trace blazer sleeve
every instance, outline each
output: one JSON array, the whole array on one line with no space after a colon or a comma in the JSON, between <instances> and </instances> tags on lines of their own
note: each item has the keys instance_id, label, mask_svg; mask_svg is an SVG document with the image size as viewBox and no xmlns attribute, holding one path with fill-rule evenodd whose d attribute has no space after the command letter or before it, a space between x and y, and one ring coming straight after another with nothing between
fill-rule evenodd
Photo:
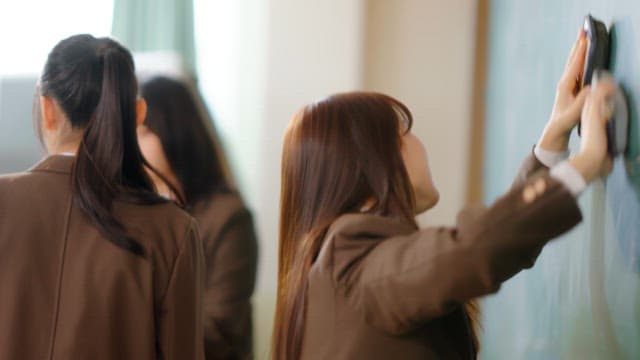
<instances>
[{"instance_id":1,"label":"blazer sleeve","mask_svg":"<svg viewBox=\"0 0 640 360\"><path fill-rule=\"evenodd\" d=\"M521 165L517 174L512 184L512 188L517 187L525 183L528 179L539 171L543 169L549 169L545 165L538 160L534 153L534 147L531 151L526 157Z\"/></svg>"},{"instance_id":2,"label":"blazer sleeve","mask_svg":"<svg viewBox=\"0 0 640 360\"><path fill-rule=\"evenodd\" d=\"M215 247L206 250L207 272L207 282L204 295L205 337L205 351L207 359L222 359L232 358L243 359L252 358L252 317L251 298L255 284L257 260L257 242L251 215L248 210L242 209L237 212L227 221L214 241L205 241Z\"/></svg>"},{"instance_id":3,"label":"blazer sleeve","mask_svg":"<svg viewBox=\"0 0 640 360\"><path fill-rule=\"evenodd\" d=\"M459 213L456 227L427 228L409 235L393 237L376 243L364 254L356 258L334 257L334 283L353 307L361 310L367 322L388 333L399 335L415 329L431 319L447 314L468 300L497 291L502 283L524 268L532 267L542 248L549 240L567 231L581 221L581 214L575 199L563 185L549 176L547 169L540 169L537 174L528 176L488 208L470 207ZM361 246L362 238L335 237L334 244L336 248L348 249Z\"/></svg>"},{"instance_id":4,"label":"blazer sleeve","mask_svg":"<svg viewBox=\"0 0 640 360\"><path fill-rule=\"evenodd\" d=\"M202 312L202 292L204 284L204 259L201 241L199 237L196 224L192 221L186 232L186 238L182 243L172 268L167 289L162 301L161 310L158 323L160 359L204 359Z\"/></svg>"}]
</instances>

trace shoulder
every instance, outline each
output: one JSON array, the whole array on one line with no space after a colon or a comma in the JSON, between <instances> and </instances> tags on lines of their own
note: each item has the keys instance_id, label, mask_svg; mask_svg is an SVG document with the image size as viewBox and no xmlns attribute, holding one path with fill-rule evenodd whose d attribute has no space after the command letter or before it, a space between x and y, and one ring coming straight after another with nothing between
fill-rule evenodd
<instances>
[{"instance_id":1,"label":"shoulder","mask_svg":"<svg viewBox=\"0 0 640 360\"><path fill-rule=\"evenodd\" d=\"M64 187L68 189L70 185L69 177L74 158L66 156L54 155L45 157L25 171L11 174L0 175L0 191L10 195L23 197L34 196L40 196L62 191L58 186Z\"/></svg>"},{"instance_id":2,"label":"shoulder","mask_svg":"<svg viewBox=\"0 0 640 360\"><path fill-rule=\"evenodd\" d=\"M29 178L33 174L26 172L19 172L21 173L0 174L0 190L5 189L12 186L19 186L24 180Z\"/></svg>"},{"instance_id":3,"label":"shoulder","mask_svg":"<svg viewBox=\"0 0 640 360\"><path fill-rule=\"evenodd\" d=\"M57 196L68 191L70 187L68 175L48 172L37 172L27 171L24 172L0 175L0 202L8 201L10 199L18 199L24 202L31 198L42 200L42 196L53 195Z\"/></svg>"},{"instance_id":4,"label":"shoulder","mask_svg":"<svg viewBox=\"0 0 640 360\"><path fill-rule=\"evenodd\" d=\"M198 227L194 218L175 203L171 201L155 204L136 204L120 201L114 202L114 212L118 218L133 237L140 241L148 248L167 254L179 252L186 242L190 240L194 235L198 233Z\"/></svg>"},{"instance_id":5,"label":"shoulder","mask_svg":"<svg viewBox=\"0 0 640 360\"><path fill-rule=\"evenodd\" d=\"M33 193L38 187L30 180L31 174L27 173L16 173L12 174L0 175L0 208L11 208L15 205L15 200L21 201L25 194Z\"/></svg>"},{"instance_id":6,"label":"shoulder","mask_svg":"<svg viewBox=\"0 0 640 360\"><path fill-rule=\"evenodd\" d=\"M242 199L237 193L218 193L200 201L193 206L191 213L196 219L203 235L214 236L220 233L228 224L238 222L242 223L251 222L252 216Z\"/></svg>"},{"instance_id":7,"label":"shoulder","mask_svg":"<svg viewBox=\"0 0 640 360\"><path fill-rule=\"evenodd\" d=\"M60 173L52 171L34 171L34 169L25 171L20 172L5 174L0 174L0 186L4 187L4 188L12 186L20 186L31 181L43 179L58 175L69 175L65 173Z\"/></svg>"},{"instance_id":8,"label":"shoulder","mask_svg":"<svg viewBox=\"0 0 640 360\"><path fill-rule=\"evenodd\" d=\"M246 210L246 207L242 199L239 194L232 192L230 193L217 193L199 201L194 205L191 211L196 218L204 217L202 218L213 217L227 217L241 211Z\"/></svg>"},{"instance_id":9,"label":"shoulder","mask_svg":"<svg viewBox=\"0 0 640 360\"><path fill-rule=\"evenodd\" d=\"M364 259L371 250L393 237L415 233L417 229L410 224L397 218L369 214L354 213L343 215L336 219L329 228L325 237L316 261L313 266L315 271L326 272L336 279L340 279L351 268L353 264Z\"/></svg>"},{"instance_id":10,"label":"shoulder","mask_svg":"<svg viewBox=\"0 0 640 360\"><path fill-rule=\"evenodd\" d=\"M327 232L325 240L332 241L337 244L370 240L375 240L380 241L395 236L409 234L418 230L410 224L398 218L370 214L352 213L343 215L338 218L332 223Z\"/></svg>"},{"instance_id":11,"label":"shoulder","mask_svg":"<svg viewBox=\"0 0 640 360\"><path fill-rule=\"evenodd\" d=\"M196 223L193 217L173 201L168 201L155 204L136 204L117 200L114 204L114 211L120 215L125 223L136 223L140 224L144 223L149 228L160 228L165 229L168 227L172 229L184 230Z\"/></svg>"},{"instance_id":12,"label":"shoulder","mask_svg":"<svg viewBox=\"0 0 640 360\"><path fill-rule=\"evenodd\" d=\"M398 218L388 216L384 216L372 214L356 213L349 213L338 217L331 225L328 231L328 235L340 236L347 238L374 237L389 237L405 233L410 233L416 230L412 225Z\"/></svg>"},{"instance_id":13,"label":"shoulder","mask_svg":"<svg viewBox=\"0 0 640 360\"><path fill-rule=\"evenodd\" d=\"M177 270L185 275L184 268L185 264L191 264L192 268L187 272L191 272L188 282L183 282L184 278L176 286L188 286L194 280L191 276L196 276L202 270L200 267L204 260L202 257L203 251L195 219L172 201L154 204L135 204L123 201L115 201L113 209L114 213L125 228L128 234L142 245L146 251L146 257L150 264L153 271L154 292L155 300L164 299L170 289L172 280Z\"/></svg>"}]
</instances>

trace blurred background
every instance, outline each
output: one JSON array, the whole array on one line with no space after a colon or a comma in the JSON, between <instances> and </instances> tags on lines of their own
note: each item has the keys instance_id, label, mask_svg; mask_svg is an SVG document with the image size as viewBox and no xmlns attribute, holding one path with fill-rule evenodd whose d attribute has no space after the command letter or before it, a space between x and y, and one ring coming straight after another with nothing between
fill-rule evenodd
<instances>
[{"instance_id":1,"label":"blurred background","mask_svg":"<svg viewBox=\"0 0 640 360\"><path fill-rule=\"evenodd\" d=\"M257 288L253 298L256 358L267 358L276 288L280 152L284 130L292 115L304 104L336 92L363 89L388 93L406 103L415 115L414 131L426 144L435 181L442 195L437 208L419 217L421 225L454 225L457 213L466 203L490 202L506 190L520 160L530 151L547 119L553 100L554 88L583 17L590 12L610 23L619 23L616 74L631 93L633 112L640 89L638 49L640 45L640 6L633 0L590 1L426 0L52 0L0 1L0 173L25 170L43 155L33 129L32 108L35 83L49 51L59 40L76 33L115 37L134 52L139 73L193 74L210 110L239 187L253 213L258 231L260 253ZM544 251L537 266L508 282L500 293L484 301L483 358L640 358L640 179L637 136L634 132L631 152L618 161L609 182L597 184L580 199L586 223Z\"/></svg>"}]
</instances>

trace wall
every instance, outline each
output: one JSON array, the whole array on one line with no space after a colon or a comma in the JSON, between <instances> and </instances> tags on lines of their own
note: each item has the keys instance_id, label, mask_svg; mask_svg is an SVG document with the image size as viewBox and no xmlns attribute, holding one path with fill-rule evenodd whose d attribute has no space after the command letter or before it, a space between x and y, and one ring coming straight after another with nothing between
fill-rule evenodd
<instances>
[{"instance_id":1,"label":"wall","mask_svg":"<svg viewBox=\"0 0 640 360\"><path fill-rule=\"evenodd\" d=\"M21 75L19 76L0 76L0 173L15 172L22 171L39 159L42 153L41 147L37 139L32 118L33 103L35 92L36 76Z\"/></svg>"},{"instance_id":2,"label":"wall","mask_svg":"<svg viewBox=\"0 0 640 360\"><path fill-rule=\"evenodd\" d=\"M471 95L473 75L475 17L477 0L453 0L445 2L434 0L368 0L366 4L366 28L364 79L364 88L388 93L404 102L412 111L415 118L413 131L426 145L433 177L441 196L441 204L418 218L422 225L454 225L457 213L466 202L467 176L470 136Z\"/></svg>"},{"instance_id":3,"label":"wall","mask_svg":"<svg viewBox=\"0 0 640 360\"><path fill-rule=\"evenodd\" d=\"M486 120L485 187L486 201L491 202L507 188L521 160L531 149L546 121L552 106L555 84L563 69L566 57L586 14L590 12L607 23L614 23L615 41L612 58L614 74L629 94L634 122L631 151L625 158L616 160L613 172L607 180L595 182L579 201L584 217L583 223L561 239L553 242L544 249L533 269L524 272L504 284L500 292L484 301L483 359L623 359L640 358L640 176L638 159L640 140L637 122L640 87L638 50L640 46L640 3L633 0L588 1L578 0L553 0L521 2L506 0L493 0L490 9L488 83L486 97ZM570 147L575 151L579 141L574 133Z\"/></svg>"}]
</instances>

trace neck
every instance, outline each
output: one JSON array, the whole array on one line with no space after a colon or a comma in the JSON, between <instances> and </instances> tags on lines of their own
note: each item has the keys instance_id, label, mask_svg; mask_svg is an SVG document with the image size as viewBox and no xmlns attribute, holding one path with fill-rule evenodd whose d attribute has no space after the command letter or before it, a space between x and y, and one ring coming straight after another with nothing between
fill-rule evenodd
<instances>
[{"instance_id":1,"label":"neck","mask_svg":"<svg viewBox=\"0 0 640 360\"><path fill-rule=\"evenodd\" d=\"M156 188L156 192L160 195L168 199L177 200L178 198L177 196L165 182L152 171L148 171L149 176L150 176L153 183ZM165 178L175 187L177 191L182 191L177 180L173 174L164 174Z\"/></svg>"},{"instance_id":2,"label":"neck","mask_svg":"<svg viewBox=\"0 0 640 360\"><path fill-rule=\"evenodd\" d=\"M59 146L56 147L50 151L51 156L52 155L57 155L74 154L74 156L77 152L79 147L79 143L76 143L72 144L66 144Z\"/></svg>"},{"instance_id":3,"label":"neck","mask_svg":"<svg viewBox=\"0 0 640 360\"><path fill-rule=\"evenodd\" d=\"M158 181L160 182L155 182L156 189L158 194L165 198L175 200L176 197L171 190L167 184L162 181Z\"/></svg>"},{"instance_id":4,"label":"neck","mask_svg":"<svg viewBox=\"0 0 640 360\"><path fill-rule=\"evenodd\" d=\"M55 133L45 134L44 139L48 154L52 155L69 154L76 154L80 146L82 139L83 132L80 130L73 131L67 130L66 131Z\"/></svg>"},{"instance_id":5,"label":"neck","mask_svg":"<svg viewBox=\"0 0 640 360\"><path fill-rule=\"evenodd\" d=\"M375 198L369 198L369 199L365 201L365 203L361 206L360 211L361 212L367 212L371 210L376 203L376 202Z\"/></svg>"}]
</instances>

